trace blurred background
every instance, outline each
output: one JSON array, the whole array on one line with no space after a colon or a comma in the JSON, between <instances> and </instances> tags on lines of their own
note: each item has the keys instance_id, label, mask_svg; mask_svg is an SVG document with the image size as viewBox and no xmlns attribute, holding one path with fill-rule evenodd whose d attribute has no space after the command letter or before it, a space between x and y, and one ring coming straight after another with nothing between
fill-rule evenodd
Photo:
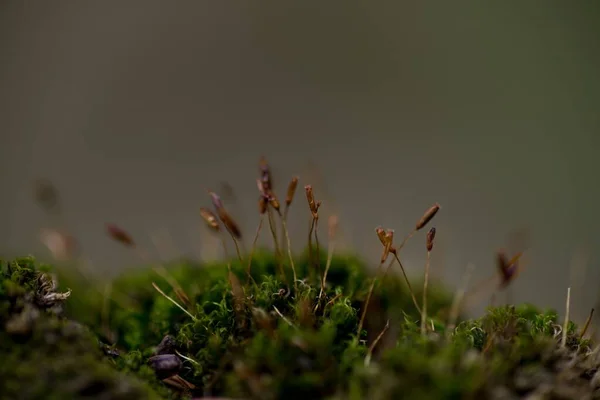
<instances>
[{"instance_id":1,"label":"blurred background","mask_svg":"<svg viewBox=\"0 0 600 400\"><path fill-rule=\"evenodd\" d=\"M260 155L267 156L273 170L276 190L282 198L291 175L298 174L302 185L312 183L324 216L334 214L340 217L339 251L353 250L375 266L381 250L373 229L379 225L395 229L399 238L410 232L424 211L436 201L443 207L433 222L438 232L432 272L452 287L458 285L468 263L475 266L472 283L495 274L494 251L528 245L527 267L514 285L511 299L563 310L567 286L572 285L572 317L581 322L595 303L600 280L599 189L600 67L599 35L600 5L596 2L486 2L459 9L451 2L394 2L383 6L365 2L317 3L162 2L158 1L102 2L80 1L46 2L0 2L0 253L5 256L31 254L50 257L39 237L40 228L64 227L78 239L85 257L101 276L113 274L140 263L137 257L108 238L103 224L113 221L131 233L154 258L196 257L206 259L220 256L199 215L199 206L210 206L207 189L218 191L242 227L249 248L258 220L256 182ZM60 192L62 215L51 217L34 202L31 183L40 178L51 180ZM306 246L309 212L301 190L289 219L296 250ZM419 234L403 249L404 262L412 275L421 276L425 258L424 232ZM326 239L326 226L319 233Z\"/></svg>"}]
</instances>

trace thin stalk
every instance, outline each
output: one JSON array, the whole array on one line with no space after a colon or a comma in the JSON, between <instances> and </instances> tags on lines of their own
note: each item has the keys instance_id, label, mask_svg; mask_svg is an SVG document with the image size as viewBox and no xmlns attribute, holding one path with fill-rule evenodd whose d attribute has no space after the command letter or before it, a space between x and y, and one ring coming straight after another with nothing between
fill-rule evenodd
<instances>
[{"instance_id":1,"label":"thin stalk","mask_svg":"<svg viewBox=\"0 0 600 400\"><path fill-rule=\"evenodd\" d=\"M397 254L398 251L397 251L393 253L393 254L401 269L406 282L410 293L414 304L419 313L421 313L421 309L419 306L413 291L405 270Z\"/></svg>"},{"instance_id":2,"label":"thin stalk","mask_svg":"<svg viewBox=\"0 0 600 400\"><path fill-rule=\"evenodd\" d=\"M426 322L427 316L427 294L429 275L431 252L427 250L427 256L425 269L425 273L423 291L422 309L421 316L421 333L425 336L427 328Z\"/></svg>"},{"instance_id":3,"label":"thin stalk","mask_svg":"<svg viewBox=\"0 0 600 400\"><path fill-rule=\"evenodd\" d=\"M298 291L297 282L297 276L291 248L291 243L287 226L287 213L289 208L286 206L283 216L280 215L282 223L282 227L287 244L287 251L293 275L294 287L295 293L299 292Z\"/></svg>"},{"instance_id":4,"label":"thin stalk","mask_svg":"<svg viewBox=\"0 0 600 400\"><path fill-rule=\"evenodd\" d=\"M256 231L249 257L247 269L247 273L248 281L249 282L251 278L251 266L254 253L256 246L257 241L259 237L260 231L261 231L264 219L264 214L262 214L257 228Z\"/></svg>"},{"instance_id":5,"label":"thin stalk","mask_svg":"<svg viewBox=\"0 0 600 400\"><path fill-rule=\"evenodd\" d=\"M567 291L566 306L566 311L563 329L562 335L561 346L562 347L564 348L566 346L568 325L570 314L570 305L571 287L569 287Z\"/></svg>"},{"instance_id":6,"label":"thin stalk","mask_svg":"<svg viewBox=\"0 0 600 400\"><path fill-rule=\"evenodd\" d=\"M365 358L364 365L367 366L369 365L372 357L373 352L378 343L379 343L388 329L389 329L390 323L389 319L388 319L383 329L380 333L376 338L369 348L367 354Z\"/></svg>"},{"instance_id":7,"label":"thin stalk","mask_svg":"<svg viewBox=\"0 0 600 400\"><path fill-rule=\"evenodd\" d=\"M317 304L315 307L314 312L316 312L320 304L320 302L324 293L325 289L328 272L332 261L333 251L334 251L335 243L332 239L328 245L328 253L327 260L324 273L323 276L321 287L318 299Z\"/></svg>"},{"instance_id":8,"label":"thin stalk","mask_svg":"<svg viewBox=\"0 0 600 400\"><path fill-rule=\"evenodd\" d=\"M357 331L357 337L361 337L360 336L370 301L376 282L380 274L383 264L385 260L381 260L378 266L376 274L371 284L360 319Z\"/></svg>"},{"instance_id":9,"label":"thin stalk","mask_svg":"<svg viewBox=\"0 0 600 400\"><path fill-rule=\"evenodd\" d=\"M282 257L279 246L277 235L275 228L275 221L274 223L271 207L269 207L267 213L268 211L268 217L269 225L273 238L275 249L276 259L277 257L279 271L284 282L287 280L285 275L285 271L283 269L282 261Z\"/></svg>"}]
</instances>

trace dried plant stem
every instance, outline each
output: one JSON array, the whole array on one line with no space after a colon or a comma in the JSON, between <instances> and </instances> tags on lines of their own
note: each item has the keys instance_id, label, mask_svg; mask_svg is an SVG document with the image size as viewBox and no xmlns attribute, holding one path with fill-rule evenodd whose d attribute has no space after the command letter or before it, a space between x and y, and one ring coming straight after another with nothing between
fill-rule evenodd
<instances>
[{"instance_id":1,"label":"dried plant stem","mask_svg":"<svg viewBox=\"0 0 600 400\"><path fill-rule=\"evenodd\" d=\"M427 250L427 256L425 268L424 284L423 289L422 311L421 312L421 332L424 336L426 334L427 326L426 322L427 316L427 294L429 275L431 252Z\"/></svg>"},{"instance_id":2,"label":"dried plant stem","mask_svg":"<svg viewBox=\"0 0 600 400\"><path fill-rule=\"evenodd\" d=\"M580 335L580 340L582 340L588 329L594 314L594 308L592 308L588 317L585 323L582 331Z\"/></svg>"},{"instance_id":3,"label":"dried plant stem","mask_svg":"<svg viewBox=\"0 0 600 400\"><path fill-rule=\"evenodd\" d=\"M378 266L376 274L372 281L363 309L357 330L357 337L360 338L360 336L364 322L364 321L372 295L374 288L381 271L383 264L386 260L381 260Z\"/></svg>"},{"instance_id":4,"label":"dried plant stem","mask_svg":"<svg viewBox=\"0 0 600 400\"><path fill-rule=\"evenodd\" d=\"M188 311L173 299L167 295L153 282L152 281L152 285L154 288L156 290L164 297L167 299L184 312L189 316L195 321L198 319L194 316Z\"/></svg>"},{"instance_id":5,"label":"dried plant stem","mask_svg":"<svg viewBox=\"0 0 600 400\"><path fill-rule=\"evenodd\" d=\"M369 365L372 357L373 352L378 343L380 342L384 335L387 331L389 329L390 323L389 319L388 319L383 329L376 338L369 348L367 354L365 358L364 365L367 366Z\"/></svg>"},{"instance_id":6,"label":"dried plant stem","mask_svg":"<svg viewBox=\"0 0 600 400\"><path fill-rule=\"evenodd\" d=\"M260 216L260 220L258 226L256 230L255 236L253 240L252 247L250 252L248 261L247 272L248 282L250 281L251 277L251 267L252 261L256 246L257 241L259 237L260 231L261 231L264 219L264 214Z\"/></svg>"},{"instance_id":7,"label":"dried plant stem","mask_svg":"<svg viewBox=\"0 0 600 400\"><path fill-rule=\"evenodd\" d=\"M566 311L562 334L561 347L565 347L566 346L568 326L570 314L570 303L571 287L569 287L567 291L566 306Z\"/></svg>"},{"instance_id":8,"label":"dried plant stem","mask_svg":"<svg viewBox=\"0 0 600 400\"><path fill-rule=\"evenodd\" d=\"M414 304L418 312L421 313L421 309L419 306L411 286L410 281L402 264L398 256L397 252L398 251L394 252L394 256L400 267L406 282L410 293Z\"/></svg>"}]
</instances>

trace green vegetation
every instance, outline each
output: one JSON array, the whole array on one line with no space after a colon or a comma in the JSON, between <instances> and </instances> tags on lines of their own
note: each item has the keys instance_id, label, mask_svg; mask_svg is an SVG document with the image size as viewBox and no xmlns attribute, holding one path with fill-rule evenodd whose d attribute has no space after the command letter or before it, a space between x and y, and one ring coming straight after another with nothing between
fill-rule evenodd
<instances>
[{"instance_id":1,"label":"green vegetation","mask_svg":"<svg viewBox=\"0 0 600 400\"><path fill-rule=\"evenodd\" d=\"M111 398L167 398L217 396L236 398L360 399L499 398L505 393L517 398L536 392L543 398L589 398L600 383L595 375L599 363L587 340L580 340L575 325L569 322L566 347L561 347L562 328L555 312L540 312L530 306L491 308L482 319L460 321L454 330L446 332L447 309L452 297L435 285L429 293L429 328L423 336L418 315L402 280L394 274L377 286L359 339L356 335L361 310L371 282L360 262L354 258L333 257L326 292L315 313L319 293L318 280L300 281L296 292L277 278L277 260L267 252L256 254L252 272L255 283L245 284L245 269L238 263L232 265L233 278L228 276L226 264L202 265L182 261L166 267L191 299L187 314L151 287L156 281L166 295L178 302L176 292L151 271L137 271L113 281L110 300L105 308L102 292L71 279L68 285L77 285L70 296L56 289L45 265L35 265L32 257L1 263L3 284L0 293L3 327L1 376L8 398L35 398L44 392L44 398L75 398L88 394L112 393ZM296 261L297 274L304 277L310 264L306 258ZM174 369L162 368L161 361L178 360ZM389 328L367 355L389 319ZM166 357L150 359L158 352ZM115 346L103 345L112 339Z\"/></svg>"}]
</instances>

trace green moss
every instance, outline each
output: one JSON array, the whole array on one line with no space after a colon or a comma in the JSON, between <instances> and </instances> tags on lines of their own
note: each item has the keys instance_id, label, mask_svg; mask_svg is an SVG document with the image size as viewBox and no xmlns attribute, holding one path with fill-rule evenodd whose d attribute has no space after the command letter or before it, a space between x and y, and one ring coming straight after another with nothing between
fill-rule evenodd
<instances>
[{"instance_id":1,"label":"green moss","mask_svg":"<svg viewBox=\"0 0 600 400\"><path fill-rule=\"evenodd\" d=\"M491 308L481 319L462 320L449 332L445 323L451 296L436 284L430 286L429 313L433 329L422 335L418 316L403 280L391 275L376 286L364 327L365 335L357 335L358 324L371 279L365 266L355 257L334 257L323 298L319 301L320 284L318 274L310 272L307 257L299 257L296 264L300 280L296 293L287 266L285 276L280 276L276 258L266 251L256 252L252 270L253 282L246 283L245 266L233 262L234 290L224 263L204 265L181 261L164 266L191 299L186 314L152 287L153 281L170 297L178 301L176 292L151 270L139 270L112 281L111 299L105 304L103 291L70 278L63 283L76 289L65 304L65 313L71 319L84 323L90 329L76 353L111 383L117 373L127 383L133 374L146 383L146 387L130 385L165 398L194 395L228 396L233 398L288 399L435 399L439 398L480 399L548 393L557 398L586 398L598 388L600 379L594 377L599 363L587 340L580 340L575 324L568 324L566 347L560 347L562 328L555 312L538 310L530 305ZM33 259L25 270L16 271L3 264L2 298L23 298L39 291ZM176 376L192 385L189 390L178 390L160 380L148 362L156 353L161 360L176 362ZM121 355L109 358L102 357L94 346L90 346L92 333L104 341L111 339ZM45 345L42 334L17 352L4 345L3 352L15 364L23 353ZM68 321L49 315L43 318L62 327L57 337L69 341ZM3 301L0 306L14 314L14 303ZM389 328L378 343L372 347L388 320ZM2 370L5 375L15 379L18 373ZM70 380L56 374L67 386Z\"/></svg>"},{"instance_id":2,"label":"green moss","mask_svg":"<svg viewBox=\"0 0 600 400\"><path fill-rule=\"evenodd\" d=\"M10 262L0 261L0 323L2 327L0 334L0 375L2 398L39 399L111 398L116 399L154 399L161 398L132 375L117 372L103 353L96 338L86 327L62 317L61 306L69 293L55 292L56 286L51 276L43 271L48 267L35 265L33 258L21 258Z\"/></svg>"}]
</instances>

